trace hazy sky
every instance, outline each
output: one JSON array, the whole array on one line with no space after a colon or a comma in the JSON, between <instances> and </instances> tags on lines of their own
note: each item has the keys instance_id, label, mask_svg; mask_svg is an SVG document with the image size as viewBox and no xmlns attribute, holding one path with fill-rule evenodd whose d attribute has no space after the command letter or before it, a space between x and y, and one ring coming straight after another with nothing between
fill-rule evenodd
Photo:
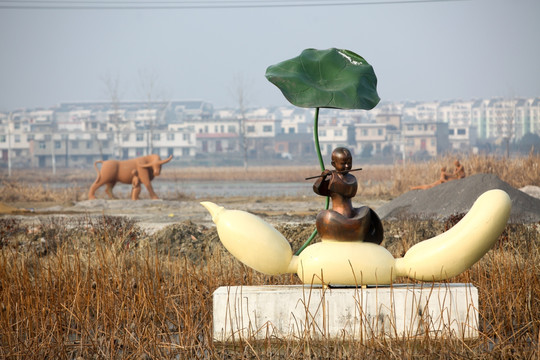
<instances>
[{"instance_id":1,"label":"hazy sky","mask_svg":"<svg viewBox=\"0 0 540 360\"><path fill-rule=\"evenodd\" d=\"M382 101L468 99L497 97L540 97L540 0L479 0L367 5L338 5L352 0L305 0L313 4L334 4L330 6L223 9L112 10L36 10L6 9L5 5L24 4L2 0L0 4L0 111L8 111L23 107L51 107L61 102L110 100L104 79L118 79L121 100L146 99L140 84L142 79L155 79L153 98L160 100L202 99L213 103L215 107L235 106L237 102L232 90L241 77L250 107L288 104L277 88L264 77L267 66L299 55L306 48L325 49L335 47L355 51L372 64L378 77L378 90ZM248 3L273 3L268 0L254 0Z\"/></svg>"}]
</instances>

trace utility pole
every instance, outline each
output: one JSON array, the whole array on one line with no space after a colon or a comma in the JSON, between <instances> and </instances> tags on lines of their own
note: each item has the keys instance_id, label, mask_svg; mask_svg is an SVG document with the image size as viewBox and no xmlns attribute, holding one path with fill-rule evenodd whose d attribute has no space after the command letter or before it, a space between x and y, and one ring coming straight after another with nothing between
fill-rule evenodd
<instances>
[{"instance_id":1,"label":"utility pole","mask_svg":"<svg viewBox=\"0 0 540 360\"><path fill-rule=\"evenodd\" d=\"M68 168L69 166L69 134L66 134L65 139L65 148L66 146L65 153L65 167Z\"/></svg>"},{"instance_id":2,"label":"utility pole","mask_svg":"<svg viewBox=\"0 0 540 360\"><path fill-rule=\"evenodd\" d=\"M7 126L8 146L8 151L7 155L8 161L8 177L11 177L12 173L11 153L11 133L12 117L12 113L10 113L9 121L8 122Z\"/></svg>"},{"instance_id":3,"label":"utility pole","mask_svg":"<svg viewBox=\"0 0 540 360\"><path fill-rule=\"evenodd\" d=\"M52 171L53 175L56 175L56 166L55 147L54 134L55 133L51 132L51 151L52 161L51 159Z\"/></svg>"}]
</instances>

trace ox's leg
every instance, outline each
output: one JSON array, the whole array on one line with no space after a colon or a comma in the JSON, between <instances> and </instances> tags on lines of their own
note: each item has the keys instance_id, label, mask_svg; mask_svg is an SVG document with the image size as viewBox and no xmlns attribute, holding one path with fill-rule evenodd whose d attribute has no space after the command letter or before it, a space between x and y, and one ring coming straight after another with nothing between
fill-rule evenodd
<instances>
[{"instance_id":1,"label":"ox's leg","mask_svg":"<svg viewBox=\"0 0 540 360\"><path fill-rule=\"evenodd\" d=\"M145 186L151 197L151 199L159 199L159 198L156 193L155 193L151 184L151 182L147 182L149 183L145 183Z\"/></svg>"},{"instance_id":2,"label":"ox's leg","mask_svg":"<svg viewBox=\"0 0 540 360\"><path fill-rule=\"evenodd\" d=\"M95 194L95 193L102 184L99 184L96 179L96 181L91 186L88 194L88 198L89 200L93 200L96 199Z\"/></svg>"},{"instance_id":3,"label":"ox's leg","mask_svg":"<svg viewBox=\"0 0 540 360\"><path fill-rule=\"evenodd\" d=\"M107 183L106 188L106 190L105 190L108 195L110 199L114 199L115 198L112 192L113 188L115 185L115 183Z\"/></svg>"},{"instance_id":4,"label":"ox's leg","mask_svg":"<svg viewBox=\"0 0 540 360\"><path fill-rule=\"evenodd\" d=\"M132 180L132 184L131 199L133 200L137 200L139 199L139 195L141 191L141 187L139 178L136 176L134 176Z\"/></svg>"}]
</instances>

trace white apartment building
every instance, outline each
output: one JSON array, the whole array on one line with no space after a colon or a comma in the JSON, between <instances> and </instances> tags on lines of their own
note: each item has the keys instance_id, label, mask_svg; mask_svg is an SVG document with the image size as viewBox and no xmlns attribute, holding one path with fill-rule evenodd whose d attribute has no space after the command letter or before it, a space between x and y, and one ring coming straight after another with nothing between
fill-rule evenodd
<instances>
[{"instance_id":1,"label":"white apartment building","mask_svg":"<svg viewBox=\"0 0 540 360\"><path fill-rule=\"evenodd\" d=\"M157 154L161 157L167 157L171 155L176 158L183 157L194 156L196 152L196 135L188 125L181 127L177 127L173 130L169 129L137 130L126 131L122 132L121 144L122 154L122 158L130 158L142 156L150 154Z\"/></svg>"},{"instance_id":2,"label":"white apartment building","mask_svg":"<svg viewBox=\"0 0 540 360\"><path fill-rule=\"evenodd\" d=\"M318 129L319 141L319 145L321 150L321 154L325 156L330 156L333 150L338 147L346 147L350 148L351 153L355 151L355 147L351 148L350 139L350 134L349 132L350 126L341 121L334 120L329 123L320 125L319 125Z\"/></svg>"},{"instance_id":3,"label":"white apartment building","mask_svg":"<svg viewBox=\"0 0 540 360\"><path fill-rule=\"evenodd\" d=\"M388 125L383 123L359 123L354 126L356 144L355 145L355 154L361 154L363 150L366 146L372 146L372 154L382 153L383 149L387 146L392 146L389 140L387 132Z\"/></svg>"},{"instance_id":4,"label":"white apartment building","mask_svg":"<svg viewBox=\"0 0 540 360\"><path fill-rule=\"evenodd\" d=\"M411 102L403 105L402 110L402 116L404 121L417 121L421 122L430 121L437 121L438 111L439 102Z\"/></svg>"},{"instance_id":5,"label":"white apartment building","mask_svg":"<svg viewBox=\"0 0 540 360\"><path fill-rule=\"evenodd\" d=\"M486 112L486 132L487 138L496 138L513 139L516 134L516 128L520 128L522 126L517 125L519 120L516 115L516 107L519 101L514 99L509 100L495 99L490 102Z\"/></svg>"},{"instance_id":6,"label":"white apartment building","mask_svg":"<svg viewBox=\"0 0 540 360\"><path fill-rule=\"evenodd\" d=\"M460 151L467 151L476 145L477 137L477 128L472 125L474 101L452 101L441 103L438 109L438 120L448 124L449 130L449 139L452 149Z\"/></svg>"},{"instance_id":7,"label":"white apartment building","mask_svg":"<svg viewBox=\"0 0 540 360\"><path fill-rule=\"evenodd\" d=\"M454 126L470 126L471 121L472 117L472 112L474 101L451 101L447 102L441 102L437 110L437 121L442 121Z\"/></svg>"},{"instance_id":8,"label":"white apartment building","mask_svg":"<svg viewBox=\"0 0 540 360\"><path fill-rule=\"evenodd\" d=\"M238 133L241 122L240 119L232 118L223 119L219 118L213 118L211 119L192 121L187 121L181 124L173 124L169 125L169 128L172 129L180 127L183 125L185 125L193 128L196 134L215 134Z\"/></svg>"},{"instance_id":9,"label":"white apartment building","mask_svg":"<svg viewBox=\"0 0 540 360\"><path fill-rule=\"evenodd\" d=\"M281 120L269 119L254 119L248 118L245 122L246 133L246 137L250 139L261 138L275 137L276 134L281 133Z\"/></svg>"},{"instance_id":10,"label":"white apartment building","mask_svg":"<svg viewBox=\"0 0 540 360\"><path fill-rule=\"evenodd\" d=\"M34 134L32 146L33 151L32 156L32 166L43 167L53 167L57 166L66 167L87 167L92 165L96 160L107 159L112 149L112 134L103 132L95 133L66 131L41 131Z\"/></svg>"},{"instance_id":11,"label":"white apartment building","mask_svg":"<svg viewBox=\"0 0 540 360\"><path fill-rule=\"evenodd\" d=\"M134 157L156 152L165 157L172 154L176 157L194 156L198 153L233 153L242 151L244 134L250 157L263 158L293 152L302 157L313 150L308 138L313 137L314 110L290 106L286 107L247 109L242 116L238 110L214 110L211 104L201 101L151 102L98 102L64 103L50 109L22 110L0 114L0 167L12 160L15 166L50 166L54 157L56 164L89 164L98 159ZM463 101L391 103L381 103L371 111L357 110L321 109L319 115L319 141L323 155L329 155L335 147L346 146L356 153L361 153L369 143L374 154L390 149L404 152L405 157L421 152L434 156L449 150L470 151L480 139L491 141L517 141L527 133L540 134L540 97L521 99L498 99Z\"/></svg>"},{"instance_id":12,"label":"white apartment building","mask_svg":"<svg viewBox=\"0 0 540 360\"><path fill-rule=\"evenodd\" d=\"M314 111L309 109L304 109L295 107L291 107L287 108L283 107L284 108L279 108L282 129L281 132L285 134L298 134L313 133L313 117Z\"/></svg>"},{"instance_id":13,"label":"white apartment building","mask_svg":"<svg viewBox=\"0 0 540 360\"><path fill-rule=\"evenodd\" d=\"M487 135L486 118L487 109L489 106L490 100L476 100L472 106L472 111L471 126L476 127L477 131L478 138L483 139L487 139Z\"/></svg>"},{"instance_id":14,"label":"white apartment building","mask_svg":"<svg viewBox=\"0 0 540 360\"><path fill-rule=\"evenodd\" d=\"M435 157L443 154L450 149L449 138L448 124L443 122L410 122L402 124L402 136L404 143L404 150L406 157L410 157L418 155Z\"/></svg>"},{"instance_id":15,"label":"white apartment building","mask_svg":"<svg viewBox=\"0 0 540 360\"><path fill-rule=\"evenodd\" d=\"M147 155L152 153L157 154L164 158L172 155L176 158L194 156L196 152L196 143L195 134L191 129L181 128L176 130L158 129L152 131L144 130L131 130L123 131L120 135L120 143L115 145L114 134L107 132L65 131L47 132L39 132L34 135L32 147L33 151L32 156L35 160L34 166L43 167L57 166L68 167L89 167L97 160L105 160L109 158L127 159ZM118 148L121 156L117 157L113 151Z\"/></svg>"},{"instance_id":16,"label":"white apartment building","mask_svg":"<svg viewBox=\"0 0 540 360\"><path fill-rule=\"evenodd\" d=\"M6 121L0 124L0 157L1 161L7 163L9 162L16 163L20 166L29 166L31 165L29 160L33 153L32 135L29 131L30 127L27 122L22 122ZM10 117L7 115L6 119Z\"/></svg>"},{"instance_id":17,"label":"white apartment building","mask_svg":"<svg viewBox=\"0 0 540 360\"><path fill-rule=\"evenodd\" d=\"M233 118L228 118L224 119L220 118L210 118L212 119L196 120L187 121L183 124L193 129L196 137L196 151L199 153L211 153L232 152L240 150L240 142L239 138L241 122L239 119ZM175 126L169 125L170 129L174 128Z\"/></svg>"},{"instance_id":18,"label":"white apartment building","mask_svg":"<svg viewBox=\"0 0 540 360\"><path fill-rule=\"evenodd\" d=\"M17 112L13 114L13 120L15 121L19 120L22 121L26 120L32 123L49 122L53 120L55 114L55 110L46 109L48 110L37 110L26 112Z\"/></svg>"},{"instance_id":19,"label":"white apartment building","mask_svg":"<svg viewBox=\"0 0 540 360\"><path fill-rule=\"evenodd\" d=\"M530 107L530 115L529 119L530 123L529 125L530 127L531 133L539 134L540 136L540 98L537 98L533 99L529 99L530 104L529 109Z\"/></svg>"},{"instance_id":20,"label":"white apartment building","mask_svg":"<svg viewBox=\"0 0 540 360\"><path fill-rule=\"evenodd\" d=\"M245 135L247 143L248 153L251 157L260 158L270 157L274 156L275 140L276 135L282 133L281 119L254 119L248 118L245 122Z\"/></svg>"}]
</instances>

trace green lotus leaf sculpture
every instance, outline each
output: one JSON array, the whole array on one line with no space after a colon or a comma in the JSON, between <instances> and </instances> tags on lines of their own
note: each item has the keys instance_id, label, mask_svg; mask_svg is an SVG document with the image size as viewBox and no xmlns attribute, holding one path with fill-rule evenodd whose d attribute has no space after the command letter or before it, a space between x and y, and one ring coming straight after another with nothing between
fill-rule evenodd
<instances>
[{"instance_id":1,"label":"green lotus leaf sculpture","mask_svg":"<svg viewBox=\"0 0 540 360\"><path fill-rule=\"evenodd\" d=\"M289 102L299 107L312 108L363 109L369 110L376 106L380 100L376 90L377 78L372 67L364 58L349 50L332 48L326 50L306 49L299 56L268 67L265 75L268 80L278 87Z\"/></svg>"},{"instance_id":2,"label":"green lotus leaf sculpture","mask_svg":"<svg viewBox=\"0 0 540 360\"><path fill-rule=\"evenodd\" d=\"M266 71L266 78L280 89L289 102L296 106L310 108L315 108L314 129L314 141L321 171L325 170L324 162L321 153L318 134L319 108L358 109L370 110L375 107L380 101L376 88L377 84L377 79L372 66L362 57L352 51L333 48L327 50L306 49L297 57L268 67ZM318 230L314 230L308 239L296 253L297 256L307 247L316 235ZM325 210L329 210L329 197L326 198Z\"/></svg>"}]
</instances>

